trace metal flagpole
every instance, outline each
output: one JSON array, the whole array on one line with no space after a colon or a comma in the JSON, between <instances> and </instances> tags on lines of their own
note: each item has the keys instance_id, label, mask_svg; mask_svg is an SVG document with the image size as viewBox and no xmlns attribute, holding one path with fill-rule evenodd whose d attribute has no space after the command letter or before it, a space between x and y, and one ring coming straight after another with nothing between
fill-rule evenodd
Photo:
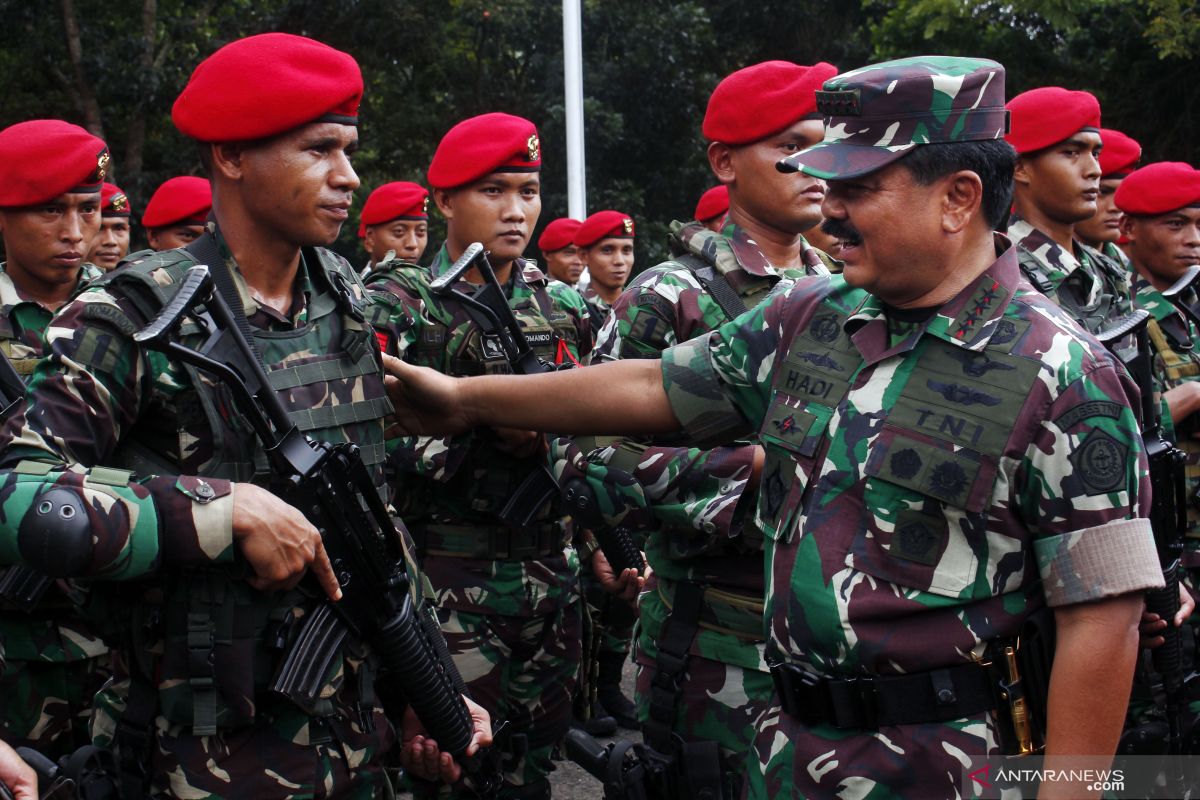
<instances>
[{"instance_id":1,"label":"metal flagpole","mask_svg":"<svg viewBox=\"0 0 1200 800\"><path fill-rule=\"evenodd\" d=\"M568 200L568 216L581 220L587 217L583 97L583 90L581 24L581 0L563 0L563 38ZM586 268L580 278L579 289L587 284L589 278Z\"/></svg>"}]
</instances>

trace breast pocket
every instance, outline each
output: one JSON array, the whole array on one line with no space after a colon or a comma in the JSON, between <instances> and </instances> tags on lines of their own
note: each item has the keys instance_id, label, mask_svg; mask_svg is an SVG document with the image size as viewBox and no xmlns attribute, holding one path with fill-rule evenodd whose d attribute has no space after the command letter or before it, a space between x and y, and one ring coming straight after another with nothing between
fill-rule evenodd
<instances>
[{"instance_id":1,"label":"breast pocket","mask_svg":"<svg viewBox=\"0 0 1200 800\"><path fill-rule=\"evenodd\" d=\"M999 472L999 459L885 424L873 445L864 470L866 477L864 499L866 523L856 535L846 565L896 585L953 598L981 598L1002 593L1020 584L1025 562L1024 539L1016 531L989 531L988 519Z\"/></svg>"},{"instance_id":2,"label":"breast pocket","mask_svg":"<svg viewBox=\"0 0 1200 800\"><path fill-rule=\"evenodd\" d=\"M796 515L800 506L804 490L811 476L818 445L826 433L833 410L828 407L813 403L776 391L773 395L759 437L766 453L756 506L756 522L764 535L774 540L790 541Z\"/></svg>"}]
</instances>

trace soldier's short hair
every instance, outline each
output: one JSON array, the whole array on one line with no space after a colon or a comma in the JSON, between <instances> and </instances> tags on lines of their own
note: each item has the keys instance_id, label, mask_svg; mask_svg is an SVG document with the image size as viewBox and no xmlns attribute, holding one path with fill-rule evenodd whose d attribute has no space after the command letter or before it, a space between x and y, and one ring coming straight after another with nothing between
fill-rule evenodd
<instances>
[{"instance_id":1,"label":"soldier's short hair","mask_svg":"<svg viewBox=\"0 0 1200 800\"><path fill-rule=\"evenodd\" d=\"M915 147L897 162L904 166L919 184L928 185L945 176L961 170L970 170L979 176L983 186L982 211L989 226L995 230L1004 231L1011 207L1013 192L1013 179L1017 155L1013 147L1002 139L980 140L930 144Z\"/></svg>"}]
</instances>

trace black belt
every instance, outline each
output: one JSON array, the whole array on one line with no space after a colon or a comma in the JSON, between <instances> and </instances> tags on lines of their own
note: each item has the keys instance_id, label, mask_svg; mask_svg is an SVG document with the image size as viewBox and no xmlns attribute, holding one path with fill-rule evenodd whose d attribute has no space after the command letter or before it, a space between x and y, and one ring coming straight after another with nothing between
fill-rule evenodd
<instances>
[{"instance_id":1,"label":"black belt","mask_svg":"<svg viewBox=\"0 0 1200 800\"><path fill-rule=\"evenodd\" d=\"M773 665L771 672L785 712L807 725L828 724L838 728L878 730L879 726L913 724L957 719L998 708L998 676L994 677L989 667L978 662L917 673L900 675L866 676L847 679L832 679L817 675L791 664Z\"/></svg>"}]
</instances>

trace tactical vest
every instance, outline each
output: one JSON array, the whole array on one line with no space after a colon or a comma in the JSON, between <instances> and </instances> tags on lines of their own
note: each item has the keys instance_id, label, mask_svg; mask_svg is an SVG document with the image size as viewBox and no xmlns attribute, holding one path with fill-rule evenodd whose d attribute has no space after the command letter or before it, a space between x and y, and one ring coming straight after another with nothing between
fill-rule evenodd
<instances>
[{"instance_id":1,"label":"tactical vest","mask_svg":"<svg viewBox=\"0 0 1200 800\"><path fill-rule=\"evenodd\" d=\"M418 339L409 350L413 363L432 367L453 376L467 376L511 373L512 369L499 343L488 336L464 313L456 300L424 292L426 317ZM421 489L427 492L442 492L467 500L471 510L488 515L498 514L518 490L531 470L541 468L526 459L514 459L494 449L482 453L460 471L448 484L425 482ZM510 305L529 345L540 358L550 363L560 363L565 358L560 349L570 345L579 353L579 333L573 318L554 302L545 285L540 285L529 295ZM553 501L545 512L534 517L545 522L553 520L554 537L561 538L562 531L557 528L557 503ZM519 280L522 264L519 260L513 266L515 280Z\"/></svg>"},{"instance_id":2,"label":"tactical vest","mask_svg":"<svg viewBox=\"0 0 1200 800\"><path fill-rule=\"evenodd\" d=\"M1050 298L1090 333L1095 334L1103 330L1118 314L1120 302L1120 286L1128 281L1128 273L1109 258L1094 250L1085 251L1085 256L1102 282L1103 289L1093 304L1085 304L1071 292L1061 292L1062 284L1071 281L1070 275L1056 286L1048 269L1034 254L1022 248L1018 248L1018 263L1024 277L1040 292ZM1078 269L1087 269L1082 263Z\"/></svg>"},{"instance_id":3,"label":"tactical vest","mask_svg":"<svg viewBox=\"0 0 1200 800\"><path fill-rule=\"evenodd\" d=\"M150 680L157 686L159 711L171 723L190 726L196 736L249 723L284 650L298 631L297 620L317 602L299 589L271 596L256 591L230 568L167 570L138 601L133 610L131 652L139 663L130 666L134 679ZM251 329L272 383L295 425L315 439L333 442L355 440L383 492L383 419L392 409L383 389L378 350L363 321L362 308L348 288L361 283L356 275L323 251L305 250L312 289L306 324L292 332ZM179 431L194 430L201 419L213 439L212 455L194 474L263 484L267 476L266 459L251 429L236 412L228 389L189 365L180 364L191 386L166 402L165 414L181 422ZM116 289L148 320L172 297L193 261L186 252L175 249L105 275L95 284ZM137 425L125 434L112 462L142 475L179 473L179 466L140 441ZM200 327L189 320L180 329L179 342L195 348L203 341ZM323 698L304 711L317 717L332 712L331 700ZM110 305L92 304L93 312L113 322ZM152 273L162 269L172 281L162 286ZM281 367L281 361L296 353L310 353ZM342 667L338 657L330 674ZM162 656L149 655L159 645Z\"/></svg>"},{"instance_id":4,"label":"tactical vest","mask_svg":"<svg viewBox=\"0 0 1200 800\"><path fill-rule=\"evenodd\" d=\"M885 483L910 491L898 501L889 489L889 507L875 510L894 519L894 531L888 542L877 536L860 537L853 550L856 568L899 585L930 588L932 592L958 596L963 592L983 592L970 576L936 573L939 545L953 533L948 524L950 508L981 517L989 507L1003 452L1038 373L1039 362L1009 353L1019 335L989 345L984 353L971 352L930 335L924 337L910 357L917 359L903 388L891 403L863 463L865 506L873 507L872 489ZM842 327L845 317L821 309L793 341L774 374L770 404L758 433L766 451L756 514L760 527L774 540L788 540L792 534L807 485L818 477L830 440L827 433L831 417L847 395L865 361ZM971 381L971 370L984 362L1002 367L1003 380Z\"/></svg>"},{"instance_id":5,"label":"tactical vest","mask_svg":"<svg viewBox=\"0 0 1200 800\"><path fill-rule=\"evenodd\" d=\"M460 315L459 304L451 298L434 297L426 295L426 311L429 317L412 349L414 363L441 368L444 364L445 374L457 377L511 373L511 366L498 342L492 341L464 314ZM535 289L533 293L510 306L530 346L540 358L550 363L560 362L560 342L579 348L578 331L570 316L555 305L544 285ZM453 351L445 351L451 339L462 327L466 327L466 334L460 337ZM513 264L513 271L521 270L521 262Z\"/></svg>"},{"instance_id":6,"label":"tactical vest","mask_svg":"<svg viewBox=\"0 0 1200 800\"><path fill-rule=\"evenodd\" d=\"M722 311L728 321L733 319L762 302L778 281L764 276L756 276L740 268L731 269L726 265L720 265L689 251L674 256L674 260L689 270ZM730 274L740 274L741 289L735 289L729 278Z\"/></svg>"},{"instance_id":7,"label":"tactical vest","mask_svg":"<svg viewBox=\"0 0 1200 800\"><path fill-rule=\"evenodd\" d=\"M1182 358L1171 345L1170 341L1156 319L1151 319L1148 324L1147 331L1156 355L1160 363L1166 385L1172 387L1200 376L1200 361ZM1176 445L1187 454L1185 473L1189 489L1200 482L1200 443L1193 436L1180 432L1176 437ZM1200 538L1200 511L1193 502L1188 502L1187 507L1188 526L1186 535L1191 538Z\"/></svg>"}]
</instances>

